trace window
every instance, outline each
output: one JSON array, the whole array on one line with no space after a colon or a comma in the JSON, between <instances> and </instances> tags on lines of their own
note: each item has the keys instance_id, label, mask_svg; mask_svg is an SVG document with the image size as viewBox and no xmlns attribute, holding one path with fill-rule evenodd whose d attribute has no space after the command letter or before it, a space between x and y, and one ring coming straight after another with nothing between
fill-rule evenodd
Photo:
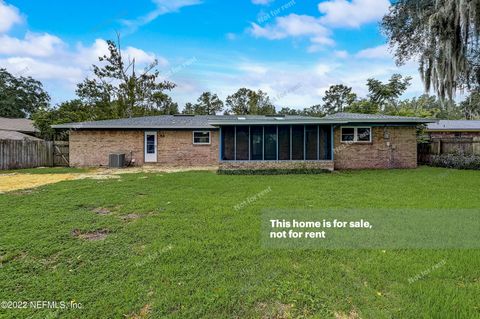
<instances>
[{"instance_id":1,"label":"window","mask_svg":"<svg viewBox=\"0 0 480 319\"><path fill-rule=\"evenodd\" d=\"M194 131L193 134L193 144L210 144L210 132L208 131Z\"/></svg>"},{"instance_id":2,"label":"window","mask_svg":"<svg viewBox=\"0 0 480 319\"><path fill-rule=\"evenodd\" d=\"M342 137L342 142L353 142L354 140L354 135L355 129L353 128L343 128L341 129Z\"/></svg>"},{"instance_id":3,"label":"window","mask_svg":"<svg viewBox=\"0 0 480 319\"><path fill-rule=\"evenodd\" d=\"M146 150L147 154L154 154L155 152L155 135L153 134L147 134L146 139Z\"/></svg>"},{"instance_id":4,"label":"window","mask_svg":"<svg viewBox=\"0 0 480 319\"><path fill-rule=\"evenodd\" d=\"M364 142L370 142L371 140L371 128L359 128L361 127L357 128L357 141Z\"/></svg>"},{"instance_id":5,"label":"window","mask_svg":"<svg viewBox=\"0 0 480 319\"><path fill-rule=\"evenodd\" d=\"M371 127L342 127L341 130L341 142L351 143L364 142L371 142L372 140L371 131Z\"/></svg>"}]
</instances>

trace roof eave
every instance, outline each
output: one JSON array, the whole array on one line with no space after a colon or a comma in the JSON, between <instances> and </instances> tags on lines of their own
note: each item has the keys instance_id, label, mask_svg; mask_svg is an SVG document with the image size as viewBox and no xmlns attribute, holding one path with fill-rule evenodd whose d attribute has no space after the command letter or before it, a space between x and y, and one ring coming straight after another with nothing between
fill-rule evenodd
<instances>
[{"instance_id":1,"label":"roof eave","mask_svg":"<svg viewBox=\"0 0 480 319\"><path fill-rule=\"evenodd\" d=\"M125 129L141 129L139 130L148 129L188 129L186 130L195 129L216 129L216 127L210 126L157 126L153 125L149 126L141 125L127 125L129 126L121 125L100 125L102 126L96 125L65 125L59 124L61 125L52 125L51 127L55 129L71 129L75 130L88 129L120 129L118 130Z\"/></svg>"}]
</instances>

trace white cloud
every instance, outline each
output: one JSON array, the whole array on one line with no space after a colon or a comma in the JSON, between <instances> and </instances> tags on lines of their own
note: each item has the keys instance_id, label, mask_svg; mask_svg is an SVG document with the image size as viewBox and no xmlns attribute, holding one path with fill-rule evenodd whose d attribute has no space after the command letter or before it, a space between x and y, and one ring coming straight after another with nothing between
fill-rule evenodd
<instances>
[{"instance_id":1,"label":"white cloud","mask_svg":"<svg viewBox=\"0 0 480 319\"><path fill-rule=\"evenodd\" d=\"M271 24L265 27L262 27L255 23L251 24L250 32L256 37L261 37L273 40L284 39L288 37L309 37L311 42L315 44L326 45L333 45L334 41L330 37L330 31L321 24L319 20L311 16L305 15L292 14L282 17L277 17L274 24Z\"/></svg>"},{"instance_id":2,"label":"white cloud","mask_svg":"<svg viewBox=\"0 0 480 319\"><path fill-rule=\"evenodd\" d=\"M181 8L189 6L197 5L203 2L200 0L152 0L156 7L153 11L150 12L145 15L133 20L122 20L122 23L128 28L127 32L133 32L140 27L149 23L157 19L159 16L174 12L178 12Z\"/></svg>"},{"instance_id":3,"label":"white cloud","mask_svg":"<svg viewBox=\"0 0 480 319\"><path fill-rule=\"evenodd\" d=\"M344 59L348 57L349 57L349 53L347 51L343 50L337 50L339 51L334 51L334 55L338 58L340 58Z\"/></svg>"},{"instance_id":4,"label":"white cloud","mask_svg":"<svg viewBox=\"0 0 480 319\"><path fill-rule=\"evenodd\" d=\"M0 59L0 65L5 67L14 74L22 73L25 76L31 76L36 79L41 80L53 80L66 81L72 83L78 83L78 81L82 79L84 73L80 67L57 63L54 61L43 61L29 57L11 57L4 59Z\"/></svg>"},{"instance_id":5,"label":"white cloud","mask_svg":"<svg viewBox=\"0 0 480 319\"><path fill-rule=\"evenodd\" d=\"M252 3L258 5L266 5L276 0L252 0Z\"/></svg>"},{"instance_id":6,"label":"white cloud","mask_svg":"<svg viewBox=\"0 0 480 319\"><path fill-rule=\"evenodd\" d=\"M321 22L328 26L335 27L345 27L356 28L364 24L377 21L387 12L390 5L390 0L328 0L330 1L325 1L318 4L318 9L323 15L321 18Z\"/></svg>"},{"instance_id":7,"label":"white cloud","mask_svg":"<svg viewBox=\"0 0 480 319\"><path fill-rule=\"evenodd\" d=\"M239 65L239 69L248 73L258 74L260 75L264 75L266 74L268 70L266 67L259 64L248 63L244 63Z\"/></svg>"},{"instance_id":8,"label":"white cloud","mask_svg":"<svg viewBox=\"0 0 480 319\"><path fill-rule=\"evenodd\" d=\"M23 19L20 15L19 10L15 7L11 5L6 4L3 0L0 0L0 33L6 32L10 30L13 25L21 23Z\"/></svg>"},{"instance_id":9,"label":"white cloud","mask_svg":"<svg viewBox=\"0 0 480 319\"><path fill-rule=\"evenodd\" d=\"M42 34L38 34L27 32L24 39L20 39L8 36L9 35L0 35L0 54L9 55L20 55L44 57L52 55L56 51L64 44L61 39L48 33Z\"/></svg>"},{"instance_id":10,"label":"white cloud","mask_svg":"<svg viewBox=\"0 0 480 319\"><path fill-rule=\"evenodd\" d=\"M362 58L373 59L389 59L393 58L389 51L389 46L386 44L371 48L369 48L359 51L356 55L356 57Z\"/></svg>"}]
</instances>

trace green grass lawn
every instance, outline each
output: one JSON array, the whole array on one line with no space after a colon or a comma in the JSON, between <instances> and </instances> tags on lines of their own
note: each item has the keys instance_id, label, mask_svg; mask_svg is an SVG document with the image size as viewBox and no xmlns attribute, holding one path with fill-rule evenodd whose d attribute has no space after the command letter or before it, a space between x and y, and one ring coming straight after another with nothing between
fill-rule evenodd
<instances>
[{"instance_id":1,"label":"green grass lawn","mask_svg":"<svg viewBox=\"0 0 480 319\"><path fill-rule=\"evenodd\" d=\"M480 250L287 250L262 248L260 241L261 210L268 208L479 208L480 172L423 167L415 170L358 171L316 175L262 176L229 176L206 172L126 174L119 179L67 181L42 187L30 192L20 191L0 195L0 300L25 301L40 300L82 303L82 309L57 310L43 309L0 309L0 318L123 318L127 317L170 318L480 318ZM91 241L76 235L97 230L108 230L105 240ZM272 190L256 201L236 211L233 206L268 188ZM435 266L440 265L415 282L409 283L408 279ZM103 215L93 211L104 207Z\"/></svg>"}]
</instances>

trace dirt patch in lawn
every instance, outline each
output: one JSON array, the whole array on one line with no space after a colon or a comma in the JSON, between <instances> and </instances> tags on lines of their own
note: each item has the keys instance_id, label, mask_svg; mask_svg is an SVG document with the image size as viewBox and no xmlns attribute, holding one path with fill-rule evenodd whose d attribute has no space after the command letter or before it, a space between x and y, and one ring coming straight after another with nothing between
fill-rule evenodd
<instances>
[{"instance_id":1,"label":"dirt patch in lawn","mask_svg":"<svg viewBox=\"0 0 480 319\"><path fill-rule=\"evenodd\" d=\"M146 304L146 305L142 307L138 313L134 313L125 317L132 319L138 319L147 318L149 314L151 311L151 306L148 304Z\"/></svg>"},{"instance_id":2,"label":"dirt patch in lawn","mask_svg":"<svg viewBox=\"0 0 480 319\"><path fill-rule=\"evenodd\" d=\"M351 310L350 313L347 314L342 312L335 312L335 319L361 319L359 315L356 310Z\"/></svg>"},{"instance_id":3,"label":"dirt patch in lawn","mask_svg":"<svg viewBox=\"0 0 480 319\"><path fill-rule=\"evenodd\" d=\"M99 215L107 215L111 213L111 211L109 209L101 207L99 207L94 209L93 208L93 212Z\"/></svg>"},{"instance_id":4,"label":"dirt patch in lawn","mask_svg":"<svg viewBox=\"0 0 480 319\"><path fill-rule=\"evenodd\" d=\"M0 192L6 192L16 190L33 188L62 181L75 179L77 176L77 174L5 174L0 176Z\"/></svg>"},{"instance_id":5,"label":"dirt patch in lawn","mask_svg":"<svg viewBox=\"0 0 480 319\"><path fill-rule=\"evenodd\" d=\"M68 180L91 179L97 180L120 179L122 174L143 173L171 173L198 170L216 170L218 167L195 167L187 168L169 167L145 166L143 167L136 167L120 169L111 169L103 168L93 169L85 173L45 174L16 173L0 174L0 193L18 190L35 188L41 186ZM149 178L146 176L142 176L142 178Z\"/></svg>"},{"instance_id":6,"label":"dirt patch in lawn","mask_svg":"<svg viewBox=\"0 0 480 319\"><path fill-rule=\"evenodd\" d=\"M257 311L260 315L260 318L265 319L275 318L276 319L286 319L292 317L291 313L292 305L288 304L284 304L278 301L274 302L269 302L271 303L261 302L257 303L255 307Z\"/></svg>"},{"instance_id":7,"label":"dirt patch in lawn","mask_svg":"<svg viewBox=\"0 0 480 319\"><path fill-rule=\"evenodd\" d=\"M104 240L108 234L108 230L106 229L102 229L91 232L82 232L78 229L74 229L71 233L73 237L85 240L92 241Z\"/></svg>"},{"instance_id":8,"label":"dirt patch in lawn","mask_svg":"<svg viewBox=\"0 0 480 319\"><path fill-rule=\"evenodd\" d=\"M131 213L133 214L129 214L121 217L124 221L129 221L139 219L141 216L137 214Z\"/></svg>"}]
</instances>

